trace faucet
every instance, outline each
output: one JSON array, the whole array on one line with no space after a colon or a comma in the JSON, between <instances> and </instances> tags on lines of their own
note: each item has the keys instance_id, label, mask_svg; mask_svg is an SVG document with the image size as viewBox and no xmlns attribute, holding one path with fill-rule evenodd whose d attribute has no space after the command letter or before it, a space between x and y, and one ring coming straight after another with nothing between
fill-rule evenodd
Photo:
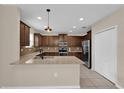
<instances>
[{"instance_id":1,"label":"faucet","mask_svg":"<svg viewBox=\"0 0 124 93\"><path fill-rule=\"evenodd\" d=\"M39 50L40 54L38 55L43 59L44 58L43 55L43 49L41 47Z\"/></svg>"}]
</instances>

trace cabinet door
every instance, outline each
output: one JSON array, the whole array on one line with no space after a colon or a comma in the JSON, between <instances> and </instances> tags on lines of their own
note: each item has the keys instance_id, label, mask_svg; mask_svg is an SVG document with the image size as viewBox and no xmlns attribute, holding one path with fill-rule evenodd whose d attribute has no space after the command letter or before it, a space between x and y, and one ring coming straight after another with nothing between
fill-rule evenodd
<instances>
[{"instance_id":1,"label":"cabinet door","mask_svg":"<svg viewBox=\"0 0 124 93\"><path fill-rule=\"evenodd\" d=\"M67 34L64 34L63 38L64 36L64 41L66 41L67 43L68 38Z\"/></svg>"},{"instance_id":2,"label":"cabinet door","mask_svg":"<svg viewBox=\"0 0 124 93\"><path fill-rule=\"evenodd\" d=\"M20 45L23 46L29 46L30 44L30 27L25 24L22 22L20 22Z\"/></svg>"},{"instance_id":3,"label":"cabinet door","mask_svg":"<svg viewBox=\"0 0 124 93\"><path fill-rule=\"evenodd\" d=\"M30 44L30 28L29 27L25 25L25 42L26 46L29 46Z\"/></svg>"},{"instance_id":4,"label":"cabinet door","mask_svg":"<svg viewBox=\"0 0 124 93\"><path fill-rule=\"evenodd\" d=\"M73 46L74 47L81 46L81 42L83 37L79 36L68 36L67 42L68 40L68 46Z\"/></svg>"},{"instance_id":5,"label":"cabinet door","mask_svg":"<svg viewBox=\"0 0 124 93\"><path fill-rule=\"evenodd\" d=\"M37 33L34 33L34 46L37 47L41 47L42 45L42 38L41 34Z\"/></svg>"},{"instance_id":6,"label":"cabinet door","mask_svg":"<svg viewBox=\"0 0 124 93\"><path fill-rule=\"evenodd\" d=\"M35 34L34 32L34 47L38 47L39 45L38 34Z\"/></svg>"},{"instance_id":7,"label":"cabinet door","mask_svg":"<svg viewBox=\"0 0 124 93\"><path fill-rule=\"evenodd\" d=\"M72 46L72 36L68 36L67 43L68 41L68 46Z\"/></svg>"},{"instance_id":8,"label":"cabinet door","mask_svg":"<svg viewBox=\"0 0 124 93\"><path fill-rule=\"evenodd\" d=\"M54 40L53 36L47 36L48 40L48 46L54 46Z\"/></svg>"},{"instance_id":9,"label":"cabinet door","mask_svg":"<svg viewBox=\"0 0 124 93\"><path fill-rule=\"evenodd\" d=\"M48 37L47 36L43 36L42 39L43 43L42 41L43 45L44 46L48 46Z\"/></svg>"},{"instance_id":10,"label":"cabinet door","mask_svg":"<svg viewBox=\"0 0 124 93\"><path fill-rule=\"evenodd\" d=\"M40 33L39 35L39 47L43 46L42 45L42 37Z\"/></svg>"},{"instance_id":11,"label":"cabinet door","mask_svg":"<svg viewBox=\"0 0 124 93\"><path fill-rule=\"evenodd\" d=\"M77 53L79 52L75 53L75 56L80 59L82 60L82 53Z\"/></svg>"},{"instance_id":12,"label":"cabinet door","mask_svg":"<svg viewBox=\"0 0 124 93\"><path fill-rule=\"evenodd\" d=\"M23 46L25 45L25 25L22 23L20 23L20 45Z\"/></svg>"},{"instance_id":13,"label":"cabinet door","mask_svg":"<svg viewBox=\"0 0 124 93\"><path fill-rule=\"evenodd\" d=\"M75 37L75 46L82 46L81 41L82 43L83 37L82 36L79 36Z\"/></svg>"},{"instance_id":14,"label":"cabinet door","mask_svg":"<svg viewBox=\"0 0 124 93\"><path fill-rule=\"evenodd\" d=\"M68 55L69 56L74 56L73 52L69 52Z\"/></svg>"},{"instance_id":15,"label":"cabinet door","mask_svg":"<svg viewBox=\"0 0 124 93\"><path fill-rule=\"evenodd\" d=\"M53 47L58 46L58 36L48 36L48 45Z\"/></svg>"},{"instance_id":16,"label":"cabinet door","mask_svg":"<svg viewBox=\"0 0 124 93\"><path fill-rule=\"evenodd\" d=\"M58 41L59 37L58 36L54 36L54 46L57 47L58 45Z\"/></svg>"}]
</instances>

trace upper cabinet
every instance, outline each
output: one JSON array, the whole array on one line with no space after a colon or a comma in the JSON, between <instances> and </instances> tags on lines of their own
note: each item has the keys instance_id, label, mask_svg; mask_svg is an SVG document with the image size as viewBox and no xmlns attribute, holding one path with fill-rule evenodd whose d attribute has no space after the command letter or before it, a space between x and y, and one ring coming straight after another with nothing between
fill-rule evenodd
<instances>
[{"instance_id":1,"label":"upper cabinet","mask_svg":"<svg viewBox=\"0 0 124 93\"><path fill-rule=\"evenodd\" d=\"M86 33L88 34L84 36L83 35L83 40L91 40L91 31L90 31Z\"/></svg>"},{"instance_id":2,"label":"upper cabinet","mask_svg":"<svg viewBox=\"0 0 124 93\"><path fill-rule=\"evenodd\" d=\"M41 46L47 46L54 47L58 46L58 36L43 36L42 39L43 43L42 41L43 45Z\"/></svg>"},{"instance_id":3,"label":"upper cabinet","mask_svg":"<svg viewBox=\"0 0 124 93\"><path fill-rule=\"evenodd\" d=\"M82 43L83 37L81 36L69 36L66 34L59 34L59 41L64 41L68 42L68 46L73 46L74 47L79 46L80 48L81 44L81 41Z\"/></svg>"},{"instance_id":4,"label":"upper cabinet","mask_svg":"<svg viewBox=\"0 0 124 93\"><path fill-rule=\"evenodd\" d=\"M59 45L58 46L59 42L64 41L66 41L67 42L69 47L81 47L81 42L83 41L83 37L81 36L69 36L66 34L59 34L59 36L42 36L41 34L37 33L35 33L34 36L34 46L37 47L58 47Z\"/></svg>"},{"instance_id":5,"label":"upper cabinet","mask_svg":"<svg viewBox=\"0 0 124 93\"><path fill-rule=\"evenodd\" d=\"M30 44L30 27L21 21L20 22L20 46L29 46Z\"/></svg>"},{"instance_id":6,"label":"upper cabinet","mask_svg":"<svg viewBox=\"0 0 124 93\"><path fill-rule=\"evenodd\" d=\"M39 33L34 33L34 47L41 47L43 42L42 35Z\"/></svg>"},{"instance_id":7,"label":"upper cabinet","mask_svg":"<svg viewBox=\"0 0 124 93\"><path fill-rule=\"evenodd\" d=\"M68 36L67 39L68 37L67 42L68 40L68 46L72 47L70 46L75 47L77 47L75 46L81 47L81 42L83 41L83 37L81 36Z\"/></svg>"}]
</instances>

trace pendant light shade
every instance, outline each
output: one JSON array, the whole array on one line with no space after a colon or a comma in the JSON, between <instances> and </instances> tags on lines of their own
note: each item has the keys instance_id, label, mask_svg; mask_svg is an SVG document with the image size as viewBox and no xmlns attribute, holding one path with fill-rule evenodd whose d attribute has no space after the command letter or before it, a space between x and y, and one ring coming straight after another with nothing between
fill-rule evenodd
<instances>
[{"instance_id":1,"label":"pendant light shade","mask_svg":"<svg viewBox=\"0 0 124 93\"><path fill-rule=\"evenodd\" d=\"M46 10L48 13L48 25L44 30L48 32L51 32L52 30L49 26L49 17L50 9L46 9Z\"/></svg>"}]
</instances>

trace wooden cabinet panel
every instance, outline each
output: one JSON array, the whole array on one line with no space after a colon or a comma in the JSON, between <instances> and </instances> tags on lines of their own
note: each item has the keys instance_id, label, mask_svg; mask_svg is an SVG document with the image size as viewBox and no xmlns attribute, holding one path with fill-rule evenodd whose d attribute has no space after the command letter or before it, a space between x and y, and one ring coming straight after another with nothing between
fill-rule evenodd
<instances>
[{"instance_id":1,"label":"wooden cabinet panel","mask_svg":"<svg viewBox=\"0 0 124 93\"><path fill-rule=\"evenodd\" d=\"M42 37L40 33L34 33L34 47L41 47L43 42L42 41Z\"/></svg>"},{"instance_id":2,"label":"wooden cabinet panel","mask_svg":"<svg viewBox=\"0 0 124 93\"><path fill-rule=\"evenodd\" d=\"M57 52L46 52L45 51L44 56L59 56L59 53Z\"/></svg>"},{"instance_id":3,"label":"wooden cabinet panel","mask_svg":"<svg viewBox=\"0 0 124 93\"><path fill-rule=\"evenodd\" d=\"M54 37L52 36L48 36L48 46L54 46Z\"/></svg>"},{"instance_id":4,"label":"wooden cabinet panel","mask_svg":"<svg viewBox=\"0 0 124 93\"><path fill-rule=\"evenodd\" d=\"M91 31L90 31L86 33L88 34L84 36L83 35L83 40L91 40Z\"/></svg>"},{"instance_id":5,"label":"wooden cabinet panel","mask_svg":"<svg viewBox=\"0 0 124 93\"><path fill-rule=\"evenodd\" d=\"M58 36L43 36L42 39L43 44L41 45L44 46L54 47L58 46Z\"/></svg>"},{"instance_id":6,"label":"wooden cabinet panel","mask_svg":"<svg viewBox=\"0 0 124 93\"><path fill-rule=\"evenodd\" d=\"M52 47L54 47L58 46L58 36L48 36L48 45Z\"/></svg>"},{"instance_id":7,"label":"wooden cabinet panel","mask_svg":"<svg viewBox=\"0 0 124 93\"><path fill-rule=\"evenodd\" d=\"M25 30L25 25L21 23L20 24L20 45L23 46L25 45L25 31L24 28Z\"/></svg>"},{"instance_id":8,"label":"wooden cabinet panel","mask_svg":"<svg viewBox=\"0 0 124 93\"><path fill-rule=\"evenodd\" d=\"M82 53L80 52L70 52L69 51L68 56L74 56L82 60Z\"/></svg>"},{"instance_id":9,"label":"wooden cabinet panel","mask_svg":"<svg viewBox=\"0 0 124 93\"><path fill-rule=\"evenodd\" d=\"M68 38L67 34L64 34L64 41L66 41L67 43Z\"/></svg>"},{"instance_id":10,"label":"wooden cabinet panel","mask_svg":"<svg viewBox=\"0 0 124 93\"><path fill-rule=\"evenodd\" d=\"M39 43L41 47L43 43L42 35L40 35L39 38L40 38Z\"/></svg>"},{"instance_id":11,"label":"wooden cabinet panel","mask_svg":"<svg viewBox=\"0 0 124 93\"><path fill-rule=\"evenodd\" d=\"M81 47L82 45L81 46L83 38L82 36L68 36L64 34L62 34L58 36L43 36L42 40L43 42L43 46L48 46L52 47L56 46L54 47L58 46L58 42L63 41L67 41L68 42L68 46L70 46Z\"/></svg>"},{"instance_id":12,"label":"wooden cabinet panel","mask_svg":"<svg viewBox=\"0 0 124 93\"><path fill-rule=\"evenodd\" d=\"M30 43L30 28L29 27L25 25L25 41L27 47Z\"/></svg>"},{"instance_id":13,"label":"wooden cabinet panel","mask_svg":"<svg viewBox=\"0 0 124 93\"><path fill-rule=\"evenodd\" d=\"M48 46L48 37L47 36L43 36L42 39L42 44L43 42L42 46L45 46L43 47Z\"/></svg>"},{"instance_id":14,"label":"wooden cabinet panel","mask_svg":"<svg viewBox=\"0 0 124 93\"><path fill-rule=\"evenodd\" d=\"M57 48L58 44L58 36L54 36L54 46L56 46Z\"/></svg>"},{"instance_id":15,"label":"wooden cabinet panel","mask_svg":"<svg viewBox=\"0 0 124 93\"><path fill-rule=\"evenodd\" d=\"M30 27L25 24L26 23L20 22L20 46L29 46L30 42Z\"/></svg>"},{"instance_id":16,"label":"wooden cabinet panel","mask_svg":"<svg viewBox=\"0 0 124 93\"><path fill-rule=\"evenodd\" d=\"M81 41L82 43L83 37L81 36L68 36L67 42L68 40L68 46L76 46L74 47L78 46L81 46Z\"/></svg>"}]
</instances>

